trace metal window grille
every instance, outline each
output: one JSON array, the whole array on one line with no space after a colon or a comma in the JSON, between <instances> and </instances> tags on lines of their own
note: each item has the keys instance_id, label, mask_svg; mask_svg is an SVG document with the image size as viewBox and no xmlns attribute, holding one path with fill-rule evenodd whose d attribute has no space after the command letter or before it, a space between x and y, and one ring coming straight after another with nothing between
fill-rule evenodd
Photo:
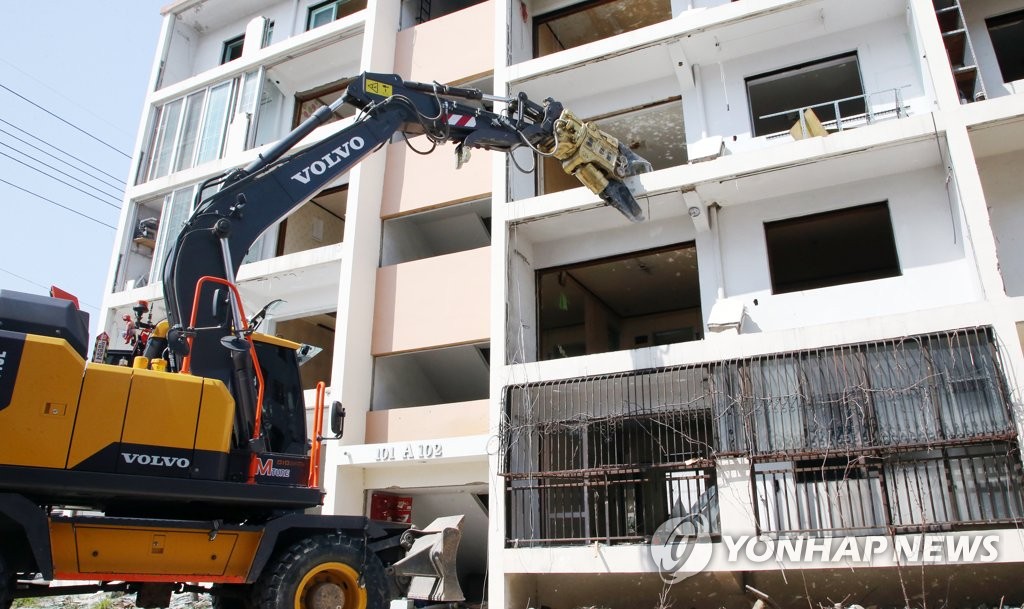
<instances>
[{"instance_id":1,"label":"metal window grille","mask_svg":"<svg viewBox=\"0 0 1024 609\"><path fill-rule=\"evenodd\" d=\"M507 387L502 456L508 503L507 536L510 545L643 541L668 517L702 514L715 534L719 525L714 460L721 455L744 455L755 460L754 492L763 531L856 531L973 522L979 517L1017 519L1021 504L1019 484L1004 477L981 484L983 473L1018 467L1008 395L991 328L972 328L928 335L715 362ZM940 485L937 475L912 473L940 467L950 471L942 479L976 497L946 493L945 511L904 512L887 505L910 497L917 484ZM1006 448L1004 458L961 453L980 442ZM918 462L905 456L920 454Z\"/></svg>"}]
</instances>

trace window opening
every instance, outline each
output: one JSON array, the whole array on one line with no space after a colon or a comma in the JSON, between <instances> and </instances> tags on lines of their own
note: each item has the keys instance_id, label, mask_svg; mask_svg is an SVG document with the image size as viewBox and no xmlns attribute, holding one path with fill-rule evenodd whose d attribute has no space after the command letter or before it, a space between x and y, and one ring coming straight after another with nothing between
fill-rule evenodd
<instances>
[{"instance_id":1,"label":"window opening","mask_svg":"<svg viewBox=\"0 0 1024 609\"><path fill-rule=\"evenodd\" d=\"M765 223L767 250L773 293L778 294L892 277L901 275L895 240L887 201L872 204Z\"/></svg>"},{"instance_id":2,"label":"window opening","mask_svg":"<svg viewBox=\"0 0 1024 609\"><path fill-rule=\"evenodd\" d=\"M587 119L650 162L654 171L687 163L687 151L684 120L680 97L676 96L639 107L631 108ZM548 194L580 187L579 181L563 171L560 161L551 157L541 157L542 170L538 176L541 194Z\"/></svg>"},{"instance_id":3,"label":"window opening","mask_svg":"<svg viewBox=\"0 0 1024 609\"><path fill-rule=\"evenodd\" d=\"M227 63L241 57L244 44L244 35L241 35L224 42L221 60L221 64Z\"/></svg>"},{"instance_id":4,"label":"window opening","mask_svg":"<svg viewBox=\"0 0 1024 609\"><path fill-rule=\"evenodd\" d=\"M857 56L855 52L847 54L802 64L747 78L746 83L754 135L758 136L787 131L799 120L799 109L844 99L838 106L841 120L864 114L866 109ZM836 120L835 105L828 104L812 110L823 124ZM780 116L767 116L787 111L793 112Z\"/></svg>"},{"instance_id":5,"label":"window opening","mask_svg":"<svg viewBox=\"0 0 1024 609\"><path fill-rule=\"evenodd\" d=\"M323 2L310 6L307 17L306 30L311 30L347 16L366 8L367 4L367 0L328 0L327 2Z\"/></svg>"},{"instance_id":6,"label":"window opening","mask_svg":"<svg viewBox=\"0 0 1024 609\"><path fill-rule=\"evenodd\" d=\"M1010 13L986 19L986 24L1001 73L1004 82L1009 83L1017 80L1024 79L1024 9Z\"/></svg>"},{"instance_id":7,"label":"window opening","mask_svg":"<svg viewBox=\"0 0 1024 609\"><path fill-rule=\"evenodd\" d=\"M693 340L702 338L703 331L696 246L693 242L568 266L537 271L540 360L593 354L659 344L676 339Z\"/></svg>"}]
</instances>

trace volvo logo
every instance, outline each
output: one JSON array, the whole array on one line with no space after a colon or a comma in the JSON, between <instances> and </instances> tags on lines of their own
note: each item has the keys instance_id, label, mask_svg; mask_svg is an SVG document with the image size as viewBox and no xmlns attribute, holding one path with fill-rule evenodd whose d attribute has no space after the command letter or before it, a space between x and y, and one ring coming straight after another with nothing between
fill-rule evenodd
<instances>
[{"instance_id":1,"label":"volvo logo","mask_svg":"<svg viewBox=\"0 0 1024 609\"><path fill-rule=\"evenodd\" d=\"M190 465L190 460L186 458L132 453L126 453L122 452L121 455L128 464L135 464L147 466L178 467L177 468L187 469Z\"/></svg>"},{"instance_id":2,"label":"volvo logo","mask_svg":"<svg viewBox=\"0 0 1024 609\"><path fill-rule=\"evenodd\" d=\"M321 159L314 161L290 178L304 184L308 184L313 175L319 176L325 173L326 170L336 165L344 159L348 158L353 150L360 150L364 148L365 142L360 136L354 136L350 140L339 146L322 156Z\"/></svg>"}]
</instances>

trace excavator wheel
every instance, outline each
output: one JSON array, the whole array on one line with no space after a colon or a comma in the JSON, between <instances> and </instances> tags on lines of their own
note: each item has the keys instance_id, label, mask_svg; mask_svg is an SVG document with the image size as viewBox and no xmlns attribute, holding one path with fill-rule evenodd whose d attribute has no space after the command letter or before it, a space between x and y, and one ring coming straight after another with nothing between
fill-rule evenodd
<instances>
[{"instance_id":1,"label":"excavator wheel","mask_svg":"<svg viewBox=\"0 0 1024 609\"><path fill-rule=\"evenodd\" d=\"M384 609L388 604L388 586L383 566L374 553L365 551L361 542L340 534L330 534L303 539L289 548L271 564L256 583L255 596L255 609Z\"/></svg>"},{"instance_id":2,"label":"excavator wheel","mask_svg":"<svg viewBox=\"0 0 1024 609\"><path fill-rule=\"evenodd\" d=\"M13 601L14 574L8 571L2 553L0 553L0 609L10 609Z\"/></svg>"}]
</instances>

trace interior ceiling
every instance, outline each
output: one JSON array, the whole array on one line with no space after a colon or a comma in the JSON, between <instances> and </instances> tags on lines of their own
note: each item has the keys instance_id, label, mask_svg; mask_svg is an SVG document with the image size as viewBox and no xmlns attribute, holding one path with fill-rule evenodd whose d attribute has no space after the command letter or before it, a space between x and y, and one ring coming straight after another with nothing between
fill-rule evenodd
<instances>
[{"instance_id":1,"label":"interior ceiling","mask_svg":"<svg viewBox=\"0 0 1024 609\"><path fill-rule=\"evenodd\" d=\"M969 134L973 149L978 157L987 157L1024 150L1024 118L1017 117L1013 119L989 123L970 128Z\"/></svg>"},{"instance_id":2,"label":"interior ceiling","mask_svg":"<svg viewBox=\"0 0 1024 609\"><path fill-rule=\"evenodd\" d=\"M672 250L666 250L587 265L543 272L541 278L542 328L546 329L583 324L585 298L588 291L621 317L634 317L700 306L700 296L696 247L691 243Z\"/></svg>"},{"instance_id":3,"label":"interior ceiling","mask_svg":"<svg viewBox=\"0 0 1024 609\"><path fill-rule=\"evenodd\" d=\"M346 30L340 39L316 50L294 56L290 55L275 65L267 67L267 75L288 95L301 91L307 91L342 79L353 78L361 72L358 60L361 52L363 37L362 29ZM339 65L339 59L351 59Z\"/></svg>"},{"instance_id":4,"label":"interior ceiling","mask_svg":"<svg viewBox=\"0 0 1024 609\"><path fill-rule=\"evenodd\" d=\"M570 48L670 19L672 15L669 0L616 0L611 2L602 3L587 9L570 13L547 21L541 27L548 27L561 44L562 48Z\"/></svg>"}]
</instances>

